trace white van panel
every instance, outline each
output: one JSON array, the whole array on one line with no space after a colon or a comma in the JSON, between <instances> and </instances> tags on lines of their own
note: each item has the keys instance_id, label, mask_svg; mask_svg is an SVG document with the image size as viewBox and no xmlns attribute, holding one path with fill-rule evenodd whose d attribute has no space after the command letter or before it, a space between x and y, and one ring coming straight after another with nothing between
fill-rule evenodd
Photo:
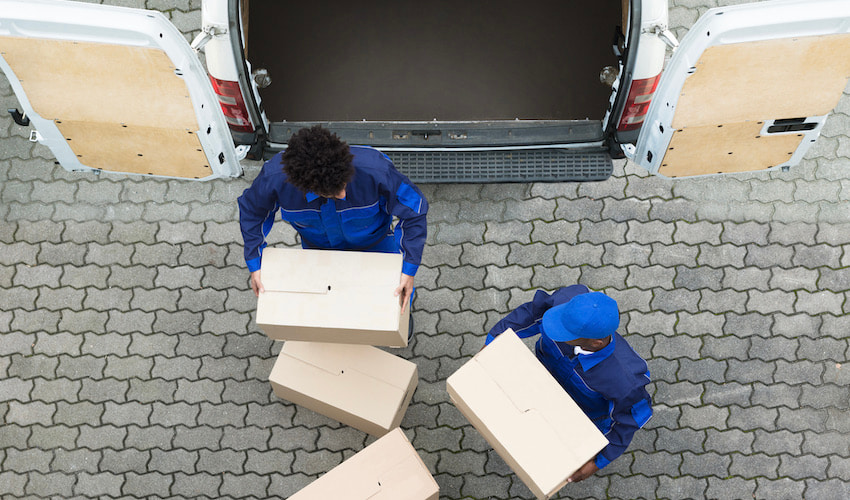
<instances>
[{"instance_id":1,"label":"white van panel","mask_svg":"<svg viewBox=\"0 0 850 500\"><path fill-rule=\"evenodd\" d=\"M635 161L651 172L672 177L774 169L798 164L819 133L828 113L838 102L850 76L850 3L845 0L783 0L709 10L689 31L663 73L636 147Z\"/></svg>"},{"instance_id":2,"label":"white van panel","mask_svg":"<svg viewBox=\"0 0 850 500\"><path fill-rule=\"evenodd\" d=\"M159 12L71 2L44 0L1 0L0 8L0 64L27 115L41 136L41 142L49 147L64 168L74 171L92 170L195 179L207 179L240 175L241 169L235 155L230 134L204 70L181 33Z\"/></svg>"}]
</instances>

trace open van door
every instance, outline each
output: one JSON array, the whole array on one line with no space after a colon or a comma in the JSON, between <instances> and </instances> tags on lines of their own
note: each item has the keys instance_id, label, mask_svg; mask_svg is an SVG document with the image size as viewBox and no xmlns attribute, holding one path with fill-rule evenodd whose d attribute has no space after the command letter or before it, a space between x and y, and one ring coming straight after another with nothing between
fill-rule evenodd
<instances>
[{"instance_id":1,"label":"open van door","mask_svg":"<svg viewBox=\"0 0 850 500\"><path fill-rule=\"evenodd\" d=\"M678 177L756 171L794 166L799 163L819 134L828 115L840 98L850 76L850 5L847 0L781 0L711 9L702 16L686 35L664 71L632 155L633 160L652 173L667 177Z\"/></svg>"},{"instance_id":2,"label":"open van door","mask_svg":"<svg viewBox=\"0 0 850 500\"><path fill-rule=\"evenodd\" d=\"M72 171L98 171L203 180L241 175L241 171L230 134L205 70L181 33L160 12L53 0L0 0L0 63L27 117L10 110L21 125L29 118L36 129L30 138L47 146L65 169Z\"/></svg>"}]
</instances>

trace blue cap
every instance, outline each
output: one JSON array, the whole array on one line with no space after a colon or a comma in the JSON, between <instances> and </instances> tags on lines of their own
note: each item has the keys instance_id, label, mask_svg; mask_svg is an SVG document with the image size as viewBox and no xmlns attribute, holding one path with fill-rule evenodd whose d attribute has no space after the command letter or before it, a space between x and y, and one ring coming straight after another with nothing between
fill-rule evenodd
<instances>
[{"instance_id":1,"label":"blue cap","mask_svg":"<svg viewBox=\"0 0 850 500\"><path fill-rule=\"evenodd\" d=\"M620 321L618 306L615 300L600 292L591 292L577 295L568 302L551 308L543 315L542 322L543 329L546 335L555 341L564 342L581 338L598 339L606 338L616 332Z\"/></svg>"}]
</instances>

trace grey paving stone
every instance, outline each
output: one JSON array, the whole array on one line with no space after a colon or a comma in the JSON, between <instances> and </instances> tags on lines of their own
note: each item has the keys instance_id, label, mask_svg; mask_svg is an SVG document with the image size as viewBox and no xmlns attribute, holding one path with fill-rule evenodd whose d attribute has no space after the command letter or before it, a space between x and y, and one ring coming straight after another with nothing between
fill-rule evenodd
<instances>
[{"instance_id":1,"label":"grey paving stone","mask_svg":"<svg viewBox=\"0 0 850 500\"><path fill-rule=\"evenodd\" d=\"M109 401L104 402L105 411L101 418L104 423L111 424L121 427L133 424L141 426L145 426L149 424L149 419L152 409L149 405L143 404L135 401L131 401L120 403L116 403Z\"/></svg>"},{"instance_id":2,"label":"grey paving stone","mask_svg":"<svg viewBox=\"0 0 850 500\"><path fill-rule=\"evenodd\" d=\"M846 410L833 408L826 409L828 417L826 427L829 430L833 430L846 433L846 432L850 431L850 417Z\"/></svg>"},{"instance_id":3,"label":"grey paving stone","mask_svg":"<svg viewBox=\"0 0 850 500\"><path fill-rule=\"evenodd\" d=\"M156 401L168 403L173 401L177 383L170 381L159 379L152 379L154 380L131 378L129 381L130 387L126 398L131 401L137 401L143 403L151 403Z\"/></svg>"},{"instance_id":4,"label":"grey paving stone","mask_svg":"<svg viewBox=\"0 0 850 500\"><path fill-rule=\"evenodd\" d=\"M780 475L796 479L802 479L811 478L823 480L827 479L826 473L829 463L828 459L811 455L806 455L791 457L785 455L781 455L778 471Z\"/></svg>"},{"instance_id":5,"label":"grey paving stone","mask_svg":"<svg viewBox=\"0 0 850 500\"><path fill-rule=\"evenodd\" d=\"M797 359L795 355L799 345L797 339L771 338L764 338L752 337L751 342L750 355L756 358L764 360L775 360L782 359L790 361Z\"/></svg>"},{"instance_id":6,"label":"grey paving stone","mask_svg":"<svg viewBox=\"0 0 850 500\"><path fill-rule=\"evenodd\" d=\"M683 425L697 429L704 429L713 428L724 429L726 425L727 419L733 420L729 409L712 405L707 405L698 407L694 407L689 405L682 405L682 411L681 422Z\"/></svg>"},{"instance_id":7,"label":"grey paving stone","mask_svg":"<svg viewBox=\"0 0 850 500\"><path fill-rule=\"evenodd\" d=\"M162 427L156 425L148 427L138 427L134 425L127 426L127 435L125 441L126 447L140 450L169 449L175 434L174 429Z\"/></svg>"},{"instance_id":8,"label":"grey paving stone","mask_svg":"<svg viewBox=\"0 0 850 500\"><path fill-rule=\"evenodd\" d=\"M117 241L125 244L136 243L144 243L150 245L156 243L156 235L158 228L156 224L139 221L128 222L114 221L111 226L107 239L113 241ZM103 243L103 240L98 242Z\"/></svg>"},{"instance_id":9,"label":"grey paving stone","mask_svg":"<svg viewBox=\"0 0 850 500\"><path fill-rule=\"evenodd\" d=\"M719 290L725 275L723 269L715 269L708 267L693 268L682 266L676 266L675 270L669 268L668 272L675 273L675 278L672 284L677 288L683 288L689 290L698 290L706 288L713 290ZM674 288L672 286L665 288Z\"/></svg>"},{"instance_id":10,"label":"grey paving stone","mask_svg":"<svg viewBox=\"0 0 850 500\"><path fill-rule=\"evenodd\" d=\"M825 409L823 408L848 409L848 399L850 399L850 388L831 385L821 385L816 387L803 384L802 389L801 405L809 407Z\"/></svg>"},{"instance_id":11,"label":"grey paving stone","mask_svg":"<svg viewBox=\"0 0 850 500\"><path fill-rule=\"evenodd\" d=\"M642 200L633 198L619 199L605 198L601 217L604 220L612 220L617 222L636 221L646 222L651 219L650 212L652 205L651 200Z\"/></svg>"},{"instance_id":12,"label":"grey paving stone","mask_svg":"<svg viewBox=\"0 0 850 500\"><path fill-rule=\"evenodd\" d=\"M740 478L730 478L721 480L715 477L708 477L709 486L706 492L708 498L748 498L752 497L756 487L755 480L751 480Z\"/></svg>"},{"instance_id":13,"label":"grey paving stone","mask_svg":"<svg viewBox=\"0 0 850 500\"><path fill-rule=\"evenodd\" d=\"M272 393L269 384L265 381L249 380L245 381L225 380L224 385L225 387L222 395L223 401L230 401L241 404L247 404L252 402L263 404L271 402L270 398Z\"/></svg>"},{"instance_id":14,"label":"grey paving stone","mask_svg":"<svg viewBox=\"0 0 850 500\"><path fill-rule=\"evenodd\" d=\"M84 424L95 425L99 425L105 408L102 404L85 401L70 403L58 400L56 413L54 415L54 421L63 423L69 426L78 426Z\"/></svg>"},{"instance_id":15,"label":"grey paving stone","mask_svg":"<svg viewBox=\"0 0 850 500\"><path fill-rule=\"evenodd\" d=\"M0 401L6 401L17 400L22 403L28 401L34 386L37 382L43 381L43 379L29 380L25 380L18 378L7 378L0 380Z\"/></svg>"},{"instance_id":16,"label":"grey paving stone","mask_svg":"<svg viewBox=\"0 0 850 500\"><path fill-rule=\"evenodd\" d=\"M458 290L466 287L470 287L479 290L483 289L483 283L486 273L486 269L467 266L463 266L458 268L452 268L441 266L437 280L436 287Z\"/></svg>"},{"instance_id":17,"label":"grey paving stone","mask_svg":"<svg viewBox=\"0 0 850 500\"><path fill-rule=\"evenodd\" d=\"M656 243L652 245L650 257L650 264L666 267L674 267L680 265L690 267L697 267L696 259L699 252L699 247L680 243L672 245L663 245Z\"/></svg>"},{"instance_id":18,"label":"grey paving stone","mask_svg":"<svg viewBox=\"0 0 850 500\"><path fill-rule=\"evenodd\" d=\"M0 387L4 387L0 394L4 394L3 399L17 399L24 402L29 394L22 393L22 389L26 389L28 393L30 388L32 388L31 397L34 400L40 400L46 402L55 402L64 400L73 402L77 400L77 395L81 387L81 382L64 379L48 379L38 378L34 380L34 387L32 381L25 381L18 379L11 379L15 384L10 386L0 381ZM21 395L25 397L16 397ZM5 390L8 387L9 391Z\"/></svg>"},{"instance_id":19,"label":"grey paving stone","mask_svg":"<svg viewBox=\"0 0 850 500\"><path fill-rule=\"evenodd\" d=\"M130 448L123 450L113 450L107 449L103 450L103 457L99 466L100 470L117 474L122 474L126 472L135 472L139 474L144 474L147 470L151 457L150 451L141 451Z\"/></svg>"},{"instance_id":20,"label":"grey paving stone","mask_svg":"<svg viewBox=\"0 0 850 500\"><path fill-rule=\"evenodd\" d=\"M704 447L706 451L713 451L722 454L730 454L733 452L740 452L746 455L752 453L755 434L751 432L744 432L738 429L719 430L709 429L707 435Z\"/></svg>"},{"instance_id":21,"label":"grey paving stone","mask_svg":"<svg viewBox=\"0 0 850 500\"><path fill-rule=\"evenodd\" d=\"M747 245L746 250L746 255L744 259L744 265L762 268L768 268L777 266L782 267L792 267L793 247L789 247L775 244L765 246L755 245Z\"/></svg>"},{"instance_id":22,"label":"grey paving stone","mask_svg":"<svg viewBox=\"0 0 850 500\"><path fill-rule=\"evenodd\" d=\"M36 311L23 311L19 310L15 311L11 325L12 329L18 329L26 331L38 331L55 332L57 329L57 323L59 323L60 314L56 312Z\"/></svg>"},{"instance_id":23,"label":"grey paving stone","mask_svg":"<svg viewBox=\"0 0 850 500\"><path fill-rule=\"evenodd\" d=\"M71 288L58 288L58 289L43 287L38 288L38 297L35 303L35 307L40 310L57 311L64 309L74 309L78 310L83 307L83 303L86 293L84 290L79 290Z\"/></svg>"},{"instance_id":24,"label":"grey paving stone","mask_svg":"<svg viewBox=\"0 0 850 500\"><path fill-rule=\"evenodd\" d=\"M706 357L710 357L716 359L725 359L734 358L742 361L748 359L748 353L750 345L750 339L744 339L726 335L718 338L708 337L703 337L703 345L701 350L701 354Z\"/></svg>"},{"instance_id":25,"label":"grey paving stone","mask_svg":"<svg viewBox=\"0 0 850 500\"><path fill-rule=\"evenodd\" d=\"M53 455L50 451L41 450L33 448L25 450L6 449L6 457L4 461L4 469L22 473L33 471L44 473L50 472L50 465Z\"/></svg>"},{"instance_id":26,"label":"grey paving stone","mask_svg":"<svg viewBox=\"0 0 850 500\"><path fill-rule=\"evenodd\" d=\"M138 265L140 266L112 266L109 270L109 276L104 285L97 288L104 288L108 285L109 287L122 289L145 288L149 289L154 287L154 280L156 273L155 269L150 268Z\"/></svg>"},{"instance_id":27,"label":"grey paving stone","mask_svg":"<svg viewBox=\"0 0 850 500\"><path fill-rule=\"evenodd\" d=\"M189 497L205 496L211 498L220 498L219 490L224 478L220 475L203 472L190 475L179 473L173 475L173 482L171 488L171 495L181 495Z\"/></svg>"},{"instance_id":28,"label":"grey paving stone","mask_svg":"<svg viewBox=\"0 0 850 500\"><path fill-rule=\"evenodd\" d=\"M106 329L110 331L126 334L138 332L143 333L152 333L152 324L155 318L154 313L134 310L126 312L112 310L108 314L108 320L106 323Z\"/></svg>"},{"instance_id":29,"label":"grey paving stone","mask_svg":"<svg viewBox=\"0 0 850 500\"><path fill-rule=\"evenodd\" d=\"M592 265L602 266L602 259L605 249L602 245L598 245L587 243L582 243L574 245L557 244L557 253L555 256L555 265L561 264L574 267L578 267L584 265Z\"/></svg>"},{"instance_id":30,"label":"grey paving stone","mask_svg":"<svg viewBox=\"0 0 850 500\"><path fill-rule=\"evenodd\" d=\"M777 423L781 428L793 431L818 430L822 431L827 429L826 424L829 415L828 411L809 408L791 408L779 407L778 410L779 417Z\"/></svg>"},{"instance_id":31,"label":"grey paving stone","mask_svg":"<svg viewBox=\"0 0 850 500\"><path fill-rule=\"evenodd\" d=\"M729 410L728 426L746 431L752 431L760 429L769 430L776 430L779 413L783 409L767 408L759 406L745 407L731 406Z\"/></svg>"},{"instance_id":32,"label":"grey paving stone","mask_svg":"<svg viewBox=\"0 0 850 500\"><path fill-rule=\"evenodd\" d=\"M70 497L73 493L73 489L77 479L75 476L57 472L51 473L32 473L28 474L28 481L25 490L27 494L35 496L37 498L46 498L52 496L58 496L64 498Z\"/></svg>"},{"instance_id":33,"label":"grey paving stone","mask_svg":"<svg viewBox=\"0 0 850 500\"><path fill-rule=\"evenodd\" d=\"M752 403L756 405L760 405L768 407L778 407L782 406L790 408L796 408L800 406L801 387L784 384L771 384L757 383L753 385L753 394Z\"/></svg>"},{"instance_id":34,"label":"grey paving stone","mask_svg":"<svg viewBox=\"0 0 850 500\"><path fill-rule=\"evenodd\" d=\"M768 235L771 226L754 222L747 222L739 224L729 222L723 224L723 230L721 236L721 242L741 246L751 244L762 246L768 245Z\"/></svg>"},{"instance_id":35,"label":"grey paving stone","mask_svg":"<svg viewBox=\"0 0 850 500\"><path fill-rule=\"evenodd\" d=\"M201 379L199 380L177 380L177 388L174 396L176 400L186 401L190 403L199 403L204 402L221 403L222 399L221 395L224 390L224 383L208 380Z\"/></svg>"},{"instance_id":36,"label":"grey paving stone","mask_svg":"<svg viewBox=\"0 0 850 500\"><path fill-rule=\"evenodd\" d=\"M741 315L730 313L726 315L726 322L724 326L724 333L734 335L738 337L750 337L755 335L762 336L767 336L771 329L772 317L755 313L741 314Z\"/></svg>"},{"instance_id":37,"label":"grey paving stone","mask_svg":"<svg viewBox=\"0 0 850 500\"><path fill-rule=\"evenodd\" d=\"M150 376L172 380L184 379L189 380L198 380L198 372L201 365L200 359L195 359L185 356L179 356L172 358L157 355L154 359L154 364Z\"/></svg>"},{"instance_id":38,"label":"grey paving stone","mask_svg":"<svg viewBox=\"0 0 850 500\"><path fill-rule=\"evenodd\" d=\"M122 494L140 497L151 495L162 497L170 496L171 487L173 480L173 476L154 472L141 472L133 471L125 474L125 481L122 487Z\"/></svg>"},{"instance_id":39,"label":"grey paving stone","mask_svg":"<svg viewBox=\"0 0 850 500\"><path fill-rule=\"evenodd\" d=\"M562 200L558 200L558 204L554 214L556 220L565 220L574 222L589 221L593 221L597 222L603 220L602 212L604 208L604 201L587 198L577 198L579 199Z\"/></svg>"},{"instance_id":40,"label":"grey paving stone","mask_svg":"<svg viewBox=\"0 0 850 500\"><path fill-rule=\"evenodd\" d=\"M554 290L570 283L577 283L581 278L582 270L567 266L556 266L552 267L544 266L533 266L534 272L532 278L532 287L541 289Z\"/></svg>"},{"instance_id":41,"label":"grey paving stone","mask_svg":"<svg viewBox=\"0 0 850 500\"><path fill-rule=\"evenodd\" d=\"M100 452L83 449L72 450L70 451L63 449L57 449L52 464L52 470L68 473L76 473L82 471L93 474L98 472L101 456Z\"/></svg>"},{"instance_id":42,"label":"grey paving stone","mask_svg":"<svg viewBox=\"0 0 850 500\"><path fill-rule=\"evenodd\" d=\"M3 484L5 493L14 497L23 497L24 495L25 488L28 478L26 474L17 473L12 471L0 472L0 484Z\"/></svg>"},{"instance_id":43,"label":"grey paving stone","mask_svg":"<svg viewBox=\"0 0 850 500\"><path fill-rule=\"evenodd\" d=\"M65 230L65 224L48 220L43 220L19 224L11 222L4 223L3 228L0 232L0 234L8 234L8 236L3 236L2 240L8 243L12 243L15 241L19 241L36 244L34 243L48 242L53 244L57 244L63 241L62 235Z\"/></svg>"},{"instance_id":44,"label":"grey paving stone","mask_svg":"<svg viewBox=\"0 0 850 500\"><path fill-rule=\"evenodd\" d=\"M818 385L821 383L821 377L823 373L823 366L818 363L814 363L803 360L796 360L793 362L789 362L782 360L776 362L777 369L773 379L778 382L785 382L791 384L808 383Z\"/></svg>"},{"instance_id":45,"label":"grey paving stone","mask_svg":"<svg viewBox=\"0 0 850 500\"><path fill-rule=\"evenodd\" d=\"M442 223L436 224L435 242L439 244L459 245L465 242L470 242L478 244L484 243L482 234L477 224L466 222L461 222L454 224L450 224Z\"/></svg>"},{"instance_id":46,"label":"grey paving stone","mask_svg":"<svg viewBox=\"0 0 850 500\"><path fill-rule=\"evenodd\" d=\"M321 474L342 463L342 454L338 452L333 452L326 450L320 450L310 453L300 450L295 450L295 459L292 465L293 472L301 472L305 474L312 475Z\"/></svg>"},{"instance_id":47,"label":"grey paving stone","mask_svg":"<svg viewBox=\"0 0 850 500\"><path fill-rule=\"evenodd\" d=\"M626 242L625 235L628 228L627 224L608 220L595 223L582 222L578 237L580 243L586 242L598 245L606 243L623 244Z\"/></svg>"},{"instance_id":48,"label":"grey paving stone","mask_svg":"<svg viewBox=\"0 0 850 500\"><path fill-rule=\"evenodd\" d=\"M153 363L153 359L136 356L129 356L124 358L110 357L107 360L107 364L104 370L104 376L124 380L135 378L140 379L149 379Z\"/></svg>"},{"instance_id":49,"label":"grey paving stone","mask_svg":"<svg viewBox=\"0 0 850 500\"><path fill-rule=\"evenodd\" d=\"M216 450L220 448L220 442L223 435L223 429L206 426L194 426L178 425L174 427L173 444L174 448L184 448L190 450L200 450L204 449L211 450Z\"/></svg>"},{"instance_id":50,"label":"grey paving stone","mask_svg":"<svg viewBox=\"0 0 850 500\"><path fill-rule=\"evenodd\" d=\"M0 253L0 264L4 265L13 266L19 264L36 265L36 257L39 246L21 242L9 244L3 244L3 253Z\"/></svg>"},{"instance_id":51,"label":"grey paving stone","mask_svg":"<svg viewBox=\"0 0 850 500\"><path fill-rule=\"evenodd\" d=\"M700 301L701 297L700 292L687 290L669 290L657 289L653 291L653 298L651 304L652 308L666 312L671 313L684 310L689 312L696 313L698 309L697 305Z\"/></svg>"},{"instance_id":52,"label":"grey paving stone","mask_svg":"<svg viewBox=\"0 0 850 500\"><path fill-rule=\"evenodd\" d=\"M798 244L793 246L794 250L794 255L791 261L793 265L811 269L822 267L836 268L841 266L842 251L842 247L825 245L815 245L807 246Z\"/></svg>"},{"instance_id":53,"label":"grey paving stone","mask_svg":"<svg viewBox=\"0 0 850 500\"><path fill-rule=\"evenodd\" d=\"M96 427L91 425L84 425L80 426L80 433L77 439L77 446L82 448L97 449L101 449L110 448L116 450L124 449L124 441L127 435L127 429L110 425L100 425Z\"/></svg>"},{"instance_id":54,"label":"grey paving stone","mask_svg":"<svg viewBox=\"0 0 850 500\"><path fill-rule=\"evenodd\" d=\"M134 244L135 250L132 255L132 263L149 267L155 267L164 262L176 262L179 256L180 250L179 246L167 243L157 243L152 245L140 244Z\"/></svg>"},{"instance_id":55,"label":"grey paving stone","mask_svg":"<svg viewBox=\"0 0 850 500\"><path fill-rule=\"evenodd\" d=\"M75 441L79 433L79 429L69 427L62 425L51 425L46 427L38 426L33 426L32 433L28 442L31 447L47 450L58 448L73 449Z\"/></svg>"},{"instance_id":56,"label":"grey paving stone","mask_svg":"<svg viewBox=\"0 0 850 500\"><path fill-rule=\"evenodd\" d=\"M186 266L157 266L157 275L154 281L155 287L162 287L171 290L183 289L188 288L193 289L197 289L201 287L201 280L204 274L203 269Z\"/></svg>"},{"instance_id":57,"label":"grey paving stone","mask_svg":"<svg viewBox=\"0 0 850 500\"><path fill-rule=\"evenodd\" d=\"M199 459L198 452L179 449L173 450L166 450L154 449L150 451L151 455L151 459L148 466L148 470L162 473L163 474L172 474L176 472L182 472L190 474L195 472L195 466Z\"/></svg>"},{"instance_id":58,"label":"grey paving stone","mask_svg":"<svg viewBox=\"0 0 850 500\"><path fill-rule=\"evenodd\" d=\"M81 389L79 393L79 399L90 401L97 403L101 403L109 401L116 401L123 402L127 400L126 395L129 389L129 381L125 380L119 380L112 378L99 380L85 379L82 380Z\"/></svg>"},{"instance_id":59,"label":"grey paving stone","mask_svg":"<svg viewBox=\"0 0 850 500\"><path fill-rule=\"evenodd\" d=\"M656 443L657 449L676 454L692 450L701 450L706 439L706 431L681 427L676 429L659 428ZM655 419L655 416L651 421Z\"/></svg>"},{"instance_id":60,"label":"grey paving stone","mask_svg":"<svg viewBox=\"0 0 850 500\"><path fill-rule=\"evenodd\" d=\"M730 382L709 382L705 384L705 393L703 397L703 401L708 404L714 404L720 406L727 406L736 405L744 407L749 405L752 392L751 386Z\"/></svg>"},{"instance_id":61,"label":"grey paving stone","mask_svg":"<svg viewBox=\"0 0 850 500\"><path fill-rule=\"evenodd\" d=\"M47 376L50 377L54 376L58 362L57 358L36 354L31 356L13 355L11 357L11 363L8 370L10 376L25 379L30 379Z\"/></svg>"},{"instance_id":62,"label":"grey paving stone","mask_svg":"<svg viewBox=\"0 0 850 500\"><path fill-rule=\"evenodd\" d=\"M804 431L802 434L802 453L806 454L810 454L822 457L828 457L832 455L840 457L846 457L850 456L850 451L848 443L839 432L823 432ZM796 453L800 453L799 449Z\"/></svg>"},{"instance_id":63,"label":"grey paving stone","mask_svg":"<svg viewBox=\"0 0 850 500\"><path fill-rule=\"evenodd\" d=\"M27 442L32 431L32 426L22 426L8 422L0 428L0 443L3 443L3 449L18 448L16 449L23 450L27 448Z\"/></svg>"},{"instance_id":64,"label":"grey paving stone","mask_svg":"<svg viewBox=\"0 0 850 500\"><path fill-rule=\"evenodd\" d=\"M153 403L153 410L150 417L150 421L152 425L161 425L167 427L173 427L177 425L193 426L196 425L199 410L199 406L180 401L170 404L157 401Z\"/></svg>"}]
</instances>

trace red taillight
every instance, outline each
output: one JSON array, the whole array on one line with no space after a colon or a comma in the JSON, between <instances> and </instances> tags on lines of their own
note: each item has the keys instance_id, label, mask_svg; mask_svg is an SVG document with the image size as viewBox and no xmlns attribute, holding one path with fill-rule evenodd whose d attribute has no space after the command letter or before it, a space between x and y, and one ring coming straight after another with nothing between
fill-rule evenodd
<instances>
[{"instance_id":1,"label":"red taillight","mask_svg":"<svg viewBox=\"0 0 850 500\"><path fill-rule=\"evenodd\" d=\"M617 128L620 131L625 131L637 129L641 126L647 113L653 94L656 89L661 74L651 78L638 80L633 80L624 110Z\"/></svg>"},{"instance_id":2,"label":"red taillight","mask_svg":"<svg viewBox=\"0 0 850 500\"><path fill-rule=\"evenodd\" d=\"M221 80L215 78L210 76L214 91L217 94L225 119L232 130L242 132L253 132L254 129L250 121L246 106L239 87L238 82Z\"/></svg>"}]
</instances>

